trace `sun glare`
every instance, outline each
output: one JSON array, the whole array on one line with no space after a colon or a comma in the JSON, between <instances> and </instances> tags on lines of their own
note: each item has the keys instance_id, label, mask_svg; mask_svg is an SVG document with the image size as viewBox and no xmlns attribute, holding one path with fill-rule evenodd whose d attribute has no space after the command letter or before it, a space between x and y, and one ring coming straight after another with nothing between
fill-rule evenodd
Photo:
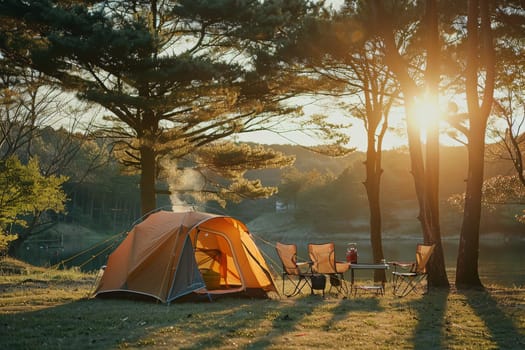
<instances>
[{"instance_id":1,"label":"sun glare","mask_svg":"<svg viewBox=\"0 0 525 350\"><path fill-rule=\"evenodd\" d=\"M416 100L415 105L415 121L417 122L423 136L431 128L439 127L441 113L438 101L438 99L433 98L428 94L424 94L421 98Z\"/></svg>"}]
</instances>

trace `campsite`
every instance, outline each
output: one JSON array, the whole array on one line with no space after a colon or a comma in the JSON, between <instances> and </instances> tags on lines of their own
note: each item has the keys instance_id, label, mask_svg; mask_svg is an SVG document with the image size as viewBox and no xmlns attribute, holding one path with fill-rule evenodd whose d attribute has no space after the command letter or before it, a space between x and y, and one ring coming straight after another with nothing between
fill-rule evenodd
<instances>
[{"instance_id":1,"label":"campsite","mask_svg":"<svg viewBox=\"0 0 525 350\"><path fill-rule=\"evenodd\" d=\"M318 289L311 295L308 287L294 297L286 297L280 287L282 282L281 267L269 263L250 238L246 226L236 219L208 213L159 211L134 226L110 256L104 270L84 273L77 268L36 267L10 258L0 259L0 321L4 327L0 337L0 343L8 349L326 349L518 349L525 347L525 288L521 285L501 285L487 283L484 290L431 289L425 294L418 292L402 297L393 296L390 276L383 295L362 291L346 294L328 292L323 296ZM237 249L251 253L244 255L236 253ZM216 274L211 278L205 274L210 271ZM287 280L286 290L293 288ZM359 283L373 284L365 279ZM244 271L250 265L253 272Z\"/></svg>"},{"instance_id":2,"label":"campsite","mask_svg":"<svg viewBox=\"0 0 525 350\"><path fill-rule=\"evenodd\" d=\"M0 349L272 349L525 349L525 32L525 0L160 0L0 0Z\"/></svg>"}]
</instances>

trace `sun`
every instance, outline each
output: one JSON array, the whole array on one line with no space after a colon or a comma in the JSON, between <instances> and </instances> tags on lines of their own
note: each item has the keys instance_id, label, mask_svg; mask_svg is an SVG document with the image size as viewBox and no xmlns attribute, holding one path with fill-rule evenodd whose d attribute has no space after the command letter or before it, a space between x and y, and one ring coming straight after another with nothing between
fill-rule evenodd
<instances>
[{"instance_id":1,"label":"sun","mask_svg":"<svg viewBox=\"0 0 525 350\"><path fill-rule=\"evenodd\" d=\"M433 96L427 93L419 98L417 98L415 102L414 115L415 116L414 120L423 135L430 131L436 131L433 129L439 129L439 126L442 112L441 111L439 103L439 96Z\"/></svg>"}]
</instances>

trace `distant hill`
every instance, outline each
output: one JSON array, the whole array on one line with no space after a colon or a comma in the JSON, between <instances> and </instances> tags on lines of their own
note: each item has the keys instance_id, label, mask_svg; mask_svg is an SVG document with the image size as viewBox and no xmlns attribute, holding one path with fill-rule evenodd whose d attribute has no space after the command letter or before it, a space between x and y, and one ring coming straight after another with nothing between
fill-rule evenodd
<instances>
[{"instance_id":1,"label":"distant hill","mask_svg":"<svg viewBox=\"0 0 525 350\"><path fill-rule=\"evenodd\" d=\"M363 163L367 154L357 151L343 157L337 158L321 155L308 150L303 147L294 145L268 145L273 149L296 157L294 167L301 171L308 171L313 169L338 175L342 173L345 169L350 168L361 176L363 180L365 175ZM462 146L455 147L441 147L440 152L440 193L442 197L464 191L468 160L466 147ZM397 189L401 189L413 198L413 181L410 171L410 159L407 149L383 150L383 188L386 193L395 193ZM500 174L508 175L515 172L510 161L487 159L485 165L485 179ZM250 171L251 177L261 178L265 184L274 185L279 184L282 169L274 169L270 170Z\"/></svg>"},{"instance_id":2,"label":"distant hill","mask_svg":"<svg viewBox=\"0 0 525 350\"><path fill-rule=\"evenodd\" d=\"M361 183L366 178L363 163L366 155L362 152L355 152L340 158L334 158L317 154L299 146L289 145L270 145L274 149L296 157L294 167L301 171L306 172L314 169L340 177L346 169L353 176L348 180L355 183L351 193L339 194L347 197L347 204L349 208L357 206L362 210L359 216L346 220L342 216L340 219L321 217L313 218L323 230L339 230L352 227L367 231L368 224L367 205L365 189ZM382 200L383 220L384 230L396 235L406 231L419 231L419 224L416 218L418 209L411 172L410 159L407 149L396 149L383 152ZM457 235L460 228L461 214L447 205L447 198L454 194L464 192L467 169L467 147L460 147L442 147L440 154L440 186L442 230L444 235ZM524 228L516 223L509 214L505 213L505 207L498 212L484 213L482 229L486 232L502 231L511 232L521 232ZM514 171L511 163L507 161L486 159L485 178L501 174L510 174ZM253 171L248 176L261 179L264 184L278 186L284 168L275 170ZM268 201L257 201L249 204L250 210L245 212L245 220L255 220L257 216L271 209L278 196ZM319 208L324 200L318 196ZM314 208L317 204L311 203Z\"/></svg>"}]
</instances>

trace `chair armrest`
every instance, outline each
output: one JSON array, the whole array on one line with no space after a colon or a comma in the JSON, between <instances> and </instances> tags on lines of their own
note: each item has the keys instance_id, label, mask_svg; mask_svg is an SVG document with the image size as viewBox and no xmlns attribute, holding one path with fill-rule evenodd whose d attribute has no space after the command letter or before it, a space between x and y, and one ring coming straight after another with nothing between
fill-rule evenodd
<instances>
[{"instance_id":1,"label":"chair armrest","mask_svg":"<svg viewBox=\"0 0 525 350\"><path fill-rule=\"evenodd\" d=\"M337 261L336 264L336 272L339 273L343 273L349 270L350 266L350 263L345 261L346 262L341 261Z\"/></svg>"},{"instance_id":2,"label":"chair armrest","mask_svg":"<svg viewBox=\"0 0 525 350\"><path fill-rule=\"evenodd\" d=\"M396 261L393 261L389 262L390 265L402 267L410 267L414 265L416 263L414 262L404 262Z\"/></svg>"},{"instance_id":3,"label":"chair armrest","mask_svg":"<svg viewBox=\"0 0 525 350\"><path fill-rule=\"evenodd\" d=\"M397 272L398 268L401 271L411 271L415 268L416 264L416 262L406 262L394 261L389 264L393 266L393 273Z\"/></svg>"},{"instance_id":4,"label":"chair armrest","mask_svg":"<svg viewBox=\"0 0 525 350\"><path fill-rule=\"evenodd\" d=\"M312 263L311 261L305 261L303 262L297 262L296 264L297 268L301 271L301 273L311 273Z\"/></svg>"}]
</instances>

